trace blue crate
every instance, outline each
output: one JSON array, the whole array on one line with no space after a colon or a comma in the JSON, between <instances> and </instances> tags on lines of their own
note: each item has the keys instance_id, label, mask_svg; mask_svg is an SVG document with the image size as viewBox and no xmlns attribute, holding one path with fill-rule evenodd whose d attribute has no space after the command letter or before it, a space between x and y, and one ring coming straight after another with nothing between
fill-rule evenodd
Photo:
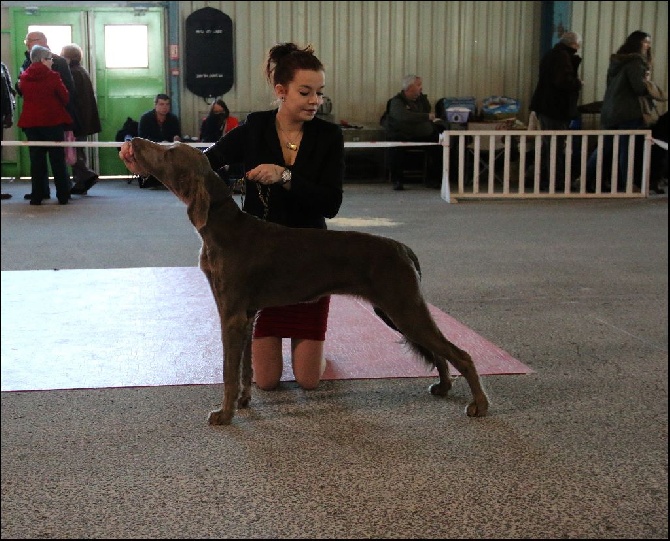
<instances>
[{"instance_id":1,"label":"blue crate","mask_svg":"<svg viewBox=\"0 0 670 541\"><path fill-rule=\"evenodd\" d=\"M476 98L472 96L467 96L465 97L446 97L441 99L443 115L443 120L449 122L447 113L447 109L456 107L461 108L467 108L470 112L469 117L471 118L476 116Z\"/></svg>"}]
</instances>

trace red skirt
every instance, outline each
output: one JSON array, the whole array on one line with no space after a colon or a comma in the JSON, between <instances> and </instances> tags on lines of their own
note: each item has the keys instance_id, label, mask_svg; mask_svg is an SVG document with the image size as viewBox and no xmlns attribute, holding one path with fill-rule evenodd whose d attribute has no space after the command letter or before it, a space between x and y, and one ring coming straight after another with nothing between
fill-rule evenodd
<instances>
[{"instance_id":1,"label":"red skirt","mask_svg":"<svg viewBox=\"0 0 670 541\"><path fill-rule=\"evenodd\" d=\"M273 337L306 339L320 341L324 341L327 328L327 321L329 310L330 296L325 296L314 302L302 303L291 305L265 308L261 310L257 316L253 334L254 338Z\"/></svg>"}]
</instances>

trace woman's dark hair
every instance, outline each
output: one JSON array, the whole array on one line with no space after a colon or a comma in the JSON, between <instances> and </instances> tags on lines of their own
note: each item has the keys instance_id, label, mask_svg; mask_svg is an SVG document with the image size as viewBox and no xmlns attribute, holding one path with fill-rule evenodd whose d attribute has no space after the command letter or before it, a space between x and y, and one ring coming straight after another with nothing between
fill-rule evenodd
<instances>
[{"instance_id":1,"label":"woman's dark hair","mask_svg":"<svg viewBox=\"0 0 670 541\"><path fill-rule=\"evenodd\" d=\"M313 48L309 45L302 49L293 43L281 43L272 47L269 52L265 71L267 79L272 85L280 84L286 86L294 79L295 71L300 69L316 71L323 71L324 67L320 60L315 56Z\"/></svg>"},{"instance_id":2,"label":"woman's dark hair","mask_svg":"<svg viewBox=\"0 0 670 541\"><path fill-rule=\"evenodd\" d=\"M230 112L228 107L224 100L223 100L219 98L214 102L213 102L211 108L210 106L210 111L212 110L214 105L218 105L223 108L223 113L227 118L230 114Z\"/></svg>"},{"instance_id":3,"label":"woman's dark hair","mask_svg":"<svg viewBox=\"0 0 670 541\"><path fill-rule=\"evenodd\" d=\"M622 46L617 50L617 54L642 54L642 42L646 39L651 38L651 34L640 30L636 30L629 35ZM647 61L651 62L651 48L649 48L646 53L646 57Z\"/></svg>"}]
</instances>

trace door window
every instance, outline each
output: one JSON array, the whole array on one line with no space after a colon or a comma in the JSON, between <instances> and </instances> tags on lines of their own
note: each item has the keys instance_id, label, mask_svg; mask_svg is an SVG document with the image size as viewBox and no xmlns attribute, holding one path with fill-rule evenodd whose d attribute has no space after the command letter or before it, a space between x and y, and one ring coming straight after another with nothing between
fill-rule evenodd
<instances>
[{"instance_id":1,"label":"door window","mask_svg":"<svg viewBox=\"0 0 670 541\"><path fill-rule=\"evenodd\" d=\"M146 25L105 25L105 66L109 68L148 68L148 29Z\"/></svg>"}]
</instances>

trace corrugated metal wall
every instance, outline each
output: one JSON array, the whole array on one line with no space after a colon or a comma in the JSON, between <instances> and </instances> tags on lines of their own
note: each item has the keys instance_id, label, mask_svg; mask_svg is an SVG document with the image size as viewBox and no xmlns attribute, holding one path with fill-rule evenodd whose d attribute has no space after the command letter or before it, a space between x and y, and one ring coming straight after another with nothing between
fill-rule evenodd
<instances>
[{"instance_id":1,"label":"corrugated metal wall","mask_svg":"<svg viewBox=\"0 0 670 541\"><path fill-rule=\"evenodd\" d=\"M433 104L439 97L473 95L479 100L489 95L500 94L516 97L522 100L522 119L526 120L528 103L537 79L541 3L537 1L479 1L457 2L435 1L223 1L219 2L179 1L181 32L187 15L200 8L210 6L227 13L234 22L235 85L224 97L232 111L240 113L272 107L272 93L262 77L266 51L275 42L292 40L302 44L312 43L326 68L326 94L332 99L335 118L355 123L376 124L388 98L398 91L402 76L411 71L423 76L425 91ZM572 29L584 35L581 73L585 82L581 103L603 100L609 57L633 30L641 29L651 33L655 58L654 79L666 92L668 88L668 1L573 1L571 5ZM198 119L208 110L208 104L185 88L182 76L180 112L185 133L197 134ZM7 63L10 30L7 24L7 6L28 4L24 2L2 2L2 59ZM68 5L72 2L43 2L49 4Z\"/></svg>"},{"instance_id":2,"label":"corrugated metal wall","mask_svg":"<svg viewBox=\"0 0 670 541\"><path fill-rule=\"evenodd\" d=\"M654 59L653 80L667 92L668 86L668 2L643 1L623 2L605 1L601 2L589 1L574 1L572 5L572 29L583 35L582 58L582 77L585 85L582 92L582 103L589 103L602 100L606 89L606 77L610 56L622 45L629 34L636 30L642 30L652 35L652 51ZM658 104L661 111L667 111L667 102Z\"/></svg>"},{"instance_id":3,"label":"corrugated metal wall","mask_svg":"<svg viewBox=\"0 0 670 541\"><path fill-rule=\"evenodd\" d=\"M232 111L243 112L272 107L272 94L263 77L265 56L269 47L278 42L291 41L301 44L311 43L326 68L326 95L332 99L334 118L356 123L377 124L387 100L399 90L402 77L411 71L422 76L426 93L433 104L441 97L473 95L479 100L491 95L506 95L521 99L525 111L537 76L540 2L516 1L449 2L439 1L402 2L366 1L333 2L239 1L205 2L179 2L181 22L193 11L206 6L217 8L230 16L234 24L235 86L223 97ZM196 131L195 123L188 127L188 118L197 118L207 111L207 103L182 88L182 116L185 130Z\"/></svg>"}]
</instances>

